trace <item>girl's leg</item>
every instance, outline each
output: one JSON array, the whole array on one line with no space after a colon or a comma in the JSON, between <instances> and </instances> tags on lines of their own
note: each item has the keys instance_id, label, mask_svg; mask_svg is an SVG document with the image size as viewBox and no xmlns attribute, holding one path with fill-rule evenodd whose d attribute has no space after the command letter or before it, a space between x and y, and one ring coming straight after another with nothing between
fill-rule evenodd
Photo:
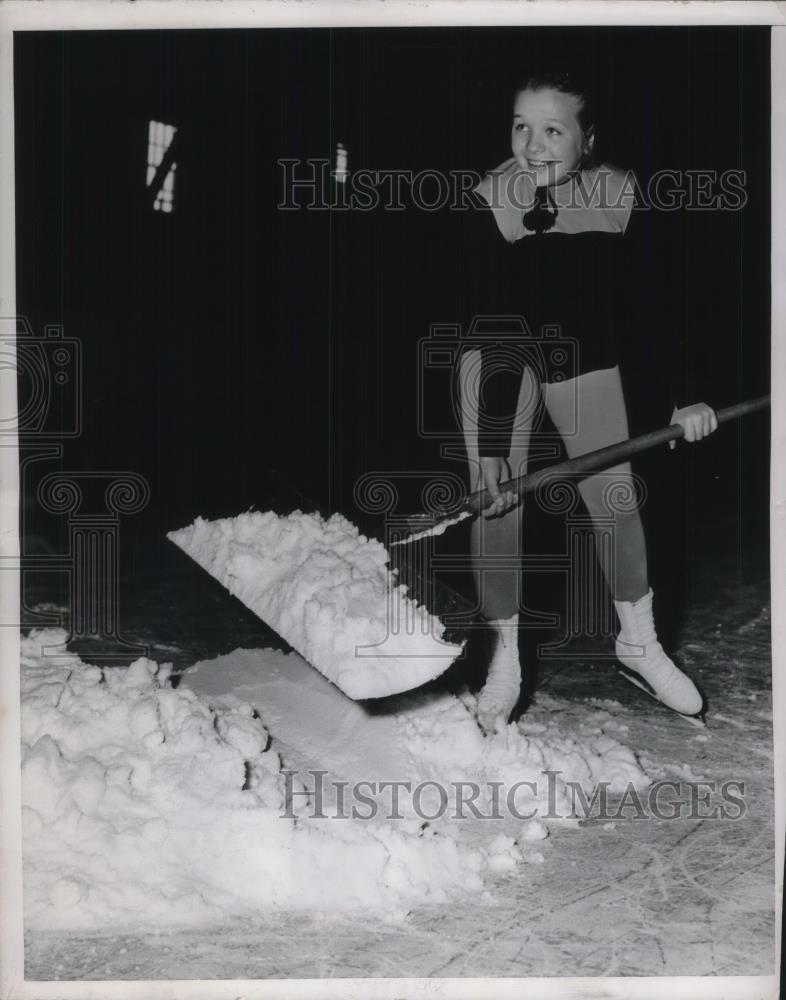
<instances>
[{"instance_id":1,"label":"girl's leg","mask_svg":"<svg viewBox=\"0 0 786 1000\"><path fill-rule=\"evenodd\" d=\"M596 532L599 542L603 528L600 520L614 516L616 558L613 562L605 545L598 544L597 549L603 572L615 600L636 601L648 592L647 559L644 533L640 515L635 502L635 488L630 465L626 462L580 481L578 488L591 517L597 522ZM568 456L572 458L628 439L627 416L619 370L615 368L591 372L562 383L546 384L542 387L544 400L551 419L562 436ZM625 499L623 503L613 503L621 497Z\"/></svg>"},{"instance_id":2,"label":"girl's leg","mask_svg":"<svg viewBox=\"0 0 786 1000\"><path fill-rule=\"evenodd\" d=\"M471 528L471 550L474 575L480 610L483 616L490 620L508 619L519 611L523 517L523 505L519 505L499 518L476 517ZM469 465L471 491L483 488L478 449L478 402L480 367L480 350L471 350L462 355L459 377L462 423ZM528 453L533 421L541 402L539 383L530 369L526 368L522 379L510 454L508 460L513 478L526 474Z\"/></svg>"},{"instance_id":3,"label":"girl's leg","mask_svg":"<svg viewBox=\"0 0 786 1000\"><path fill-rule=\"evenodd\" d=\"M615 646L617 658L646 682L663 703L681 713L693 716L702 710L703 700L692 681L673 664L658 641L652 612L653 595L648 583L645 541L640 517L635 505L635 487L628 462L600 474L588 477L580 483L579 489L600 535L600 519L614 517L616 560L613 564L604 545L597 545L602 568L613 595L621 627ZM564 383L544 386L543 393L549 414L562 435L569 458L618 442L628 437L627 419L618 368L589 373ZM621 493L634 502L633 506L613 504L611 498Z\"/></svg>"},{"instance_id":4,"label":"girl's leg","mask_svg":"<svg viewBox=\"0 0 786 1000\"><path fill-rule=\"evenodd\" d=\"M476 589L480 610L493 629L494 648L486 683L478 698L478 721L486 733L503 728L520 695L521 671L518 655L518 620L520 601L523 506L519 505L502 516L488 519L481 516L476 518L471 529L471 551ZM480 350L466 352L462 357L459 375L462 421L470 472L470 487L474 491L482 488L483 483L478 451L478 402L480 367ZM525 369L520 390L509 461L512 477L526 473L529 444L534 416L540 404L539 383L529 369Z\"/></svg>"}]
</instances>

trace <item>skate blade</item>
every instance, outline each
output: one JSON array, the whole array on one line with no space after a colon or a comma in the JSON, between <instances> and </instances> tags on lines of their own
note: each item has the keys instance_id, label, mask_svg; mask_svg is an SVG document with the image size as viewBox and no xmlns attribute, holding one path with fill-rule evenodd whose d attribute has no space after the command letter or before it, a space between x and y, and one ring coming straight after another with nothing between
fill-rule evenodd
<instances>
[{"instance_id":1,"label":"skate blade","mask_svg":"<svg viewBox=\"0 0 786 1000\"><path fill-rule=\"evenodd\" d=\"M688 715L680 712L672 708L660 699L651 686L642 678L622 668L618 668L620 674L627 680L639 688L650 697L682 718L699 728L706 728L706 713L704 709L696 715Z\"/></svg>"}]
</instances>

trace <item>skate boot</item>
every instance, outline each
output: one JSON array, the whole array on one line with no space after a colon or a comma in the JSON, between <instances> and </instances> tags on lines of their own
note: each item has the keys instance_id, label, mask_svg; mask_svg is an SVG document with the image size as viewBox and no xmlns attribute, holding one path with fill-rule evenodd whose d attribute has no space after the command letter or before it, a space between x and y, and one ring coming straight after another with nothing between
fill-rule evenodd
<instances>
[{"instance_id":1,"label":"skate boot","mask_svg":"<svg viewBox=\"0 0 786 1000\"><path fill-rule=\"evenodd\" d=\"M647 594L635 602L614 601L621 626L621 630L616 640L616 656L627 669L633 672L632 682L638 683L637 676L644 680L659 701L679 713L691 716L700 713L703 707L703 698L691 680L677 668L664 651L656 635L652 608L653 592L650 588Z\"/></svg>"},{"instance_id":2,"label":"skate boot","mask_svg":"<svg viewBox=\"0 0 786 1000\"><path fill-rule=\"evenodd\" d=\"M489 622L495 633L495 645L485 685L479 693L477 707L477 720L486 736L503 730L507 724L509 717L519 698L521 682L521 671L518 652L518 613L508 619Z\"/></svg>"}]
</instances>

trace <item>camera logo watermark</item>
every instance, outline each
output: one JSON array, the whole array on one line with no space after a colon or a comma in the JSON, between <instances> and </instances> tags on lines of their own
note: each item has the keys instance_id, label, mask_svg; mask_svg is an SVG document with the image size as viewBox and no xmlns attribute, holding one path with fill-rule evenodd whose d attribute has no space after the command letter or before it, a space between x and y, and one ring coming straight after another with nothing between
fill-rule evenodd
<instances>
[{"instance_id":1,"label":"camera logo watermark","mask_svg":"<svg viewBox=\"0 0 786 1000\"><path fill-rule=\"evenodd\" d=\"M6 628L64 626L67 613L71 639L99 641L101 647L91 654L91 661L134 659L148 653L148 647L122 638L119 621L120 527L123 517L138 513L149 504L150 486L140 474L125 470L63 470L64 446L83 434L83 348L80 340L66 336L62 326L46 325L43 335L36 334L26 316L0 318L0 370L5 378L15 379L18 402L16 414L0 422L0 447L18 445L20 477L20 558L5 560L0 568L21 575L23 612L16 621L2 623ZM43 612L24 606L27 585L38 574L65 577L67 609Z\"/></svg>"},{"instance_id":2,"label":"camera logo watermark","mask_svg":"<svg viewBox=\"0 0 786 1000\"><path fill-rule=\"evenodd\" d=\"M26 317L0 318L0 366L6 375L17 378L18 408L16 416L0 420L0 437L19 437L21 443L78 438L82 430L82 348L79 340L65 336L62 326L46 325L43 335L36 335Z\"/></svg>"},{"instance_id":3,"label":"camera logo watermark","mask_svg":"<svg viewBox=\"0 0 786 1000\"><path fill-rule=\"evenodd\" d=\"M557 629L556 638L539 646L540 657L613 660L613 650L600 648L597 638L614 638L617 624L608 576L617 572L618 532L626 519L637 516L647 497L646 483L626 468L594 471L588 495L585 472L544 468L527 475L526 494L506 517L509 537L503 553L492 537L498 530L497 521L475 517L473 549L467 539L458 552L440 551L438 539L446 522L459 522L469 493L481 490L484 482L478 454L481 432L488 443L507 446L511 479L526 475L533 459L550 460L559 456L562 444L581 433L580 345L555 325L545 325L535 334L522 316L478 316L464 333L458 324L434 323L417 345L417 433L422 437L440 442L443 458L459 461L461 472L445 469L366 472L355 484L354 499L358 509L385 521L385 543L426 605L432 606L428 598L439 591L439 582L470 574L475 578L474 603L455 616L441 614L442 621L465 630L485 627L479 620L486 586L517 593L516 580L523 571L556 574L564 580L565 614L540 612L526 605L523 594L518 597L519 627ZM396 656L394 637L435 628L434 620L414 613L391 588L385 639L355 651L360 656ZM548 553L523 553L523 509L528 504L564 519L564 542L559 550ZM515 412L510 420L484 415L484 400L494 392L493 381L501 375L519 386ZM540 425L545 412L542 384L547 382L560 387L560 427L544 433ZM435 397L446 402L441 408L428 405Z\"/></svg>"},{"instance_id":4,"label":"camera logo watermark","mask_svg":"<svg viewBox=\"0 0 786 1000\"><path fill-rule=\"evenodd\" d=\"M522 315L487 315L474 317L465 331L456 323L432 323L427 336L419 340L416 369L418 410L417 415L417 432L423 439L437 439L446 444L463 443L468 423L477 430L482 423L488 444L525 444L529 449L532 428L544 410L540 384L549 381L570 387L570 400L563 405L566 415L560 433L538 433L539 445L547 444L553 453L555 441L578 434L578 386L575 380L580 371L580 345L576 338L567 336L558 324L546 324L534 332ZM511 420L483 412L495 382L501 376L515 379L521 383L516 418ZM432 407L429 402L436 398L450 400L450 407Z\"/></svg>"}]
</instances>

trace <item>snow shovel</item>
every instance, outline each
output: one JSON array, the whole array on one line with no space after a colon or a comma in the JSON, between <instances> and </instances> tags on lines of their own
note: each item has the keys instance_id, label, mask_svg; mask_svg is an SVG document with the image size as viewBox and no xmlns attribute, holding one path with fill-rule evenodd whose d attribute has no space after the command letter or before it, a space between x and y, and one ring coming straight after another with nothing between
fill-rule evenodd
<instances>
[{"instance_id":1,"label":"snow shovel","mask_svg":"<svg viewBox=\"0 0 786 1000\"><path fill-rule=\"evenodd\" d=\"M513 492L520 498L535 491L541 484L564 476L579 477L619 464L637 454L683 437L682 425L674 424L586 454L501 483L500 490ZM479 513L490 505L492 497L486 488L466 495L458 503L448 507L437 508L431 512L415 514L406 519L406 528L409 534L402 537L399 542L415 541L417 537L439 533L453 523ZM770 395L768 394L718 410L716 415L719 425L770 406Z\"/></svg>"},{"instance_id":2,"label":"snow shovel","mask_svg":"<svg viewBox=\"0 0 786 1000\"><path fill-rule=\"evenodd\" d=\"M413 565L403 580L389 563L385 545L338 513L325 517L318 508L307 514L299 509L280 515L272 511L247 511L235 517L209 521L199 517L190 525L168 533L167 537L280 636L309 664L353 701L380 698L417 688L441 675L462 652L465 636L452 636L424 598L439 594L440 610L473 610L467 601L421 574ZM291 661L292 674L299 671L303 663Z\"/></svg>"},{"instance_id":3,"label":"snow shovel","mask_svg":"<svg viewBox=\"0 0 786 1000\"><path fill-rule=\"evenodd\" d=\"M415 688L440 675L461 652L462 643L453 641L445 632L445 654L398 652L398 646L390 652L382 644L349 646L339 658L322 654L317 644L301 653L307 661L352 699L378 698ZM210 523L198 518L194 525L167 536L298 650L297 636L287 629L285 619L291 616L292 608L279 594L283 578L273 580L261 596L254 577L247 572L248 565L265 562L265 553L253 551L248 544L226 544L227 536L231 537L231 520ZM613 465L639 451L683 436L679 424L513 480L503 486L516 491L519 496L532 491L545 477L568 473L584 473ZM414 527L418 532L455 517L462 509L475 514L489 503L489 493L485 490L467 496L459 507L416 517ZM718 412L718 421L725 421L768 405L769 396ZM414 631L389 628L384 641L405 642L411 634L420 642ZM466 601L450 591L447 602L444 589L437 614L443 616L446 602L456 610ZM263 599L279 607L279 611L271 615L263 605ZM296 588L300 564L291 567L296 579L288 581ZM340 632L352 639L351 629ZM398 596L398 603L410 599ZM415 567L415 580L420 575Z\"/></svg>"}]
</instances>

